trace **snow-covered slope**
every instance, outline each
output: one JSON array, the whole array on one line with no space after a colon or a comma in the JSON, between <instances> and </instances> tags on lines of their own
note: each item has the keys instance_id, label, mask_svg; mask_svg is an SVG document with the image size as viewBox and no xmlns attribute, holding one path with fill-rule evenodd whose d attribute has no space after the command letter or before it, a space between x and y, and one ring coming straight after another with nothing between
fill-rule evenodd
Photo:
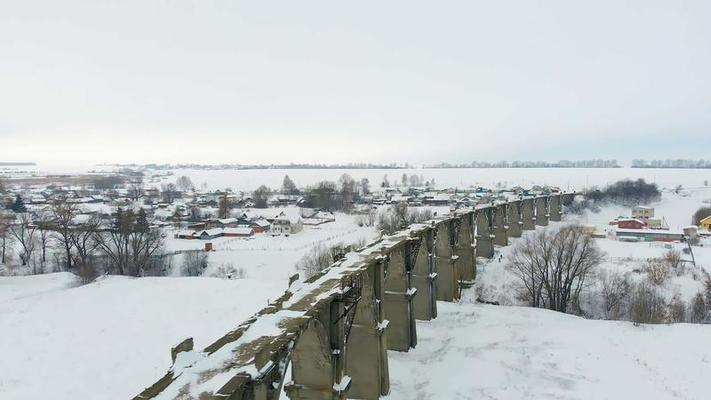
<instances>
[{"instance_id":1,"label":"snow-covered slope","mask_svg":"<svg viewBox=\"0 0 711 400\"><path fill-rule=\"evenodd\" d=\"M55 284L65 282L71 274L51 274L40 276L0 278L0 291L3 295L0 305L0 399L17 400L42 398L51 392L51 398L57 400L82 399L129 399L163 375L171 364L170 348L187 337L194 337L196 348L202 348L235 327L286 289L284 282L264 280L225 280L209 278L140 278L110 277L89 285L71 288ZM14 288L8 297L4 295L6 288Z\"/></svg>"},{"instance_id":2,"label":"snow-covered slope","mask_svg":"<svg viewBox=\"0 0 711 400\"><path fill-rule=\"evenodd\" d=\"M391 392L389 400L436 399L654 399L707 399L711 390L711 348L708 344L711 333L711 326L686 324L647 326L635 326L631 323L588 320L542 309L445 303L439 302L439 318L430 322L418 322L418 347L408 353L390 352Z\"/></svg>"}]
</instances>

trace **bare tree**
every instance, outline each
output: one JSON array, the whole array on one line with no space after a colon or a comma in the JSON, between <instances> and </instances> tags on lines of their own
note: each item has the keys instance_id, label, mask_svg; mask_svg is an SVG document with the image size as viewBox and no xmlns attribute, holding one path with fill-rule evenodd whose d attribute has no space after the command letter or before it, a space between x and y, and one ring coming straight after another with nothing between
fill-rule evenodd
<instances>
[{"instance_id":1,"label":"bare tree","mask_svg":"<svg viewBox=\"0 0 711 400\"><path fill-rule=\"evenodd\" d=\"M354 200L354 196L356 192L356 182L351 176L347 174L343 174L339 179L339 183L341 187L342 202L342 206L343 210L348 211L352 208Z\"/></svg>"},{"instance_id":2,"label":"bare tree","mask_svg":"<svg viewBox=\"0 0 711 400\"><path fill-rule=\"evenodd\" d=\"M566 313L571 305L579 313L579 294L605 257L590 235L586 234L577 226L566 226L558 230L548 229L526 236L515 245L508 258L508 267L519 280L532 306L546 308Z\"/></svg>"},{"instance_id":3,"label":"bare tree","mask_svg":"<svg viewBox=\"0 0 711 400\"><path fill-rule=\"evenodd\" d=\"M152 257L158 253L163 248L163 238L159 229L151 229L147 219L145 211L142 208L137 215L136 222L130 235L131 255L131 276L143 276Z\"/></svg>"},{"instance_id":4,"label":"bare tree","mask_svg":"<svg viewBox=\"0 0 711 400\"><path fill-rule=\"evenodd\" d=\"M270 193L270 189L264 185L261 185L258 189L253 192L252 197L256 208L266 208L267 206L268 197Z\"/></svg>"},{"instance_id":5,"label":"bare tree","mask_svg":"<svg viewBox=\"0 0 711 400\"><path fill-rule=\"evenodd\" d=\"M601 293L603 298L605 311L605 317L608 319L618 319L623 315L622 306L629 295L631 288L631 286L626 276L618 272L608 272L603 274L602 275L600 280L601 286Z\"/></svg>"},{"instance_id":6,"label":"bare tree","mask_svg":"<svg viewBox=\"0 0 711 400\"><path fill-rule=\"evenodd\" d=\"M96 236L101 222L100 217L94 216L85 223L79 225L70 231L70 240L75 251L74 260L74 265L77 267L79 274L83 279L85 283L91 282L96 277L97 273L92 257L95 251L99 245L96 240Z\"/></svg>"},{"instance_id":7,"label":"bare tree","mask_svg":"<svg viewBox=\"0 0 711 400\"><path fill-rule=\"evenodd\" d=\"M0 214L0 264L5 264L7 257L7 251L8 249L14 241L9 229L12 219L4 216Z\"/></svg>"},{"instance_id":8,"label":"bare tree","mask_svg":"<svg viewBox=\"0 0 711 400\"><path fill-rule=\"evenodd\" d=\"M168 203L173 203L176 198L178 197L178 193L176 185L173 183L169 183L161 186L162 191L161 193L163 200L163 202Z\"/></svg>"},{"instance_id":9,"label":"bare tree","mask_svg":"<svg viewBox=\"0 0 711 400\"><path fill-rule=\"evenodd\" d=\"M176 184L178 188L184 191L194 190L194 186L190 178L186 176L181 176L176 180Z\"/></svg>"},{"instance_id":10,"label":"bare tree","mask_svg":"<svg viewBox=\"0 0 711 400\"><path fill-rule=\"evenodd\" d=\"M18 221L14 224L10 225L10 234L19 245L18 254L21 260L23 267L32 263L33 273L37 273L35 263L32 262L32 258L36 244L36 228L29 213L23 213L18 216Z\"/></svg>"},{"instance_id":11,"label":"bare tree","mask_svg":"<svg viewBox=\"0 0 711 400\"><path fill-rule=\"evenodd\" d=\"M51 213L44 209L38 216L35 222L38 234L38 243L40 246L41 257L40 255L40 272L43 273L47 271L45 271L47 260L47 251L53 239L53 222Z\"/></svg>"},{"instance_id":12,"label":"bare tree","mask_svg":"<svg viewBox=\"0 0 711 400\"><path fill-rule=\"evenodd\" d=\"M690 317L690 322L697 323L702 323L706 321L707 315L707 307L703 293L699 292L693 299L691 304Z\"/></svg>"},{"instance_id":13,"label":"bare tree","mask_svg":"<svg viewBox=\"0 0 711 400\"><path fill-rule=\"evenodd\" d=\"M630 319L636 323L664 323L667 319L667 308L663 297L657 291L655 287L646 283L640 283L633 292L630 310Z\"/></svg>"},{"instance_id":14,"label":"bare tree","mask_svg":"<svg viewBox=\"0 0 711 400\"><path fill-rule=\"evenodd\" d=\"M229 217L231 209L232 209L232 204L230 200L227 196L226 192L220 197L218 207L218 218L223 218L221 219L227 218Z\"/></svg>"},{"instance_id":15,"label":"bare tree","mask_svg":"<svg viewBox=\"0 0 711 400\"><path fill-rule=\"evenodd\" d=\"M73 228L74 220L79 210L75 204L67 202L65 198L58 198L51 206L50 210L52 215L52 221L53 229L57 234L58 241L65 253L65 271L70 271L72 268L72 242L70 236Z\"/></svg>"},{"instance_id":16,"label":"bare tree","mask_svg":"<svg viewBox=\"0 0 711 400\"><path fill-rule=\"evenodd\" d=\"M362 196L366 196L370 194L370 183L368 178L362 178L360 182L359 189Z\"/></svg>"},{"instance_id":17,"label":"bare tree","mask_svg":"<svg viewBox=\"0 0 711 400\"><path fill-rule=\"evenodd\" d=\"M150 228L145 212L142 208L137 215L131 210L124 211L119 209L113 223L109 226L105 226L94 235L97 245L109 259L111 264L111 269L122 275L142 276L153 256L158 254L163 244L163 238L159 230Z\"/></svg>"},{"instance_id":18,"label":"bare tree","mask_svg":"<svg viewBox=\"0 0 711 400\"><path fill-rule=\"evenodd\" d=\"M130 255L130 235L135 224L135 215L132 210L123 211L120 207L113 222L108 226L104 226L99 229L95 235L95 239L98 246L108 258L110 262L109 266L110 272L114 271L120 275L126 275L129 269Z\"/></svg>"},{"instance_id":19,"label":"bare tree","mask_svg":"<svg viewBox=\"0 0 711 400\"><path fill-rule=\"evenodd\" d=\"M679 295L675 295L670 304L669 305L668 315L670 322L675 323L680 323L686 321L686 303L681 299Z\"/></svg>"},{"instance_id":20,"label":"bare tree","mask_svg":"<svg viewBox=\"0 0 711 400\"><path fill-rule=\"evenodd\" d=\"M144 192L142 179L136 179L131 182L128 189L128 193L129 197L132 201L136 202L144 196Z\"/></svg>"},{"instance_id":21,"label":"bare tree","mask_svg":"<svg viewBox=\"0 0 711 400\"><path fill-rule=\"evenodd\" d=\"M291 195L298 194L298 190L295 184L291 178L287 175L285 175L283 181L281 191L282 194Z\"/></svg>"}]
</instances>

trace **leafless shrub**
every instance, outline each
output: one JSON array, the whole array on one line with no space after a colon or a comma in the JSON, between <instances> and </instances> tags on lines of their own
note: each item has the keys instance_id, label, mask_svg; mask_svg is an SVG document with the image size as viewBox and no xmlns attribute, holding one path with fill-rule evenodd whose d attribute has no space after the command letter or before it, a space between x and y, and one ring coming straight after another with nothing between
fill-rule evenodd
<instances>
[{"instance_id":1,"label":"leafless shrub","mask_svg":"<svg viewBox=\"0 0 711 400\"><path fill-rule=\"evenodd\" d=\"M334 259L332 250L323 244L319 243L315 246L298 261L295 268L303 275L304 279L308 279L310 277L319 273L334 263Z\"/></svg>"},{"instance_id":2,"label":"leafless shrub","mask_svg":"<svg viewBox=\"0 0 711 400\"><path fill-rule=\"evenodd\" d=\"M707 305L704 294L700 291L693 299L691 303L690 316L690 322L697 323L704 323L707 319Z\"/></svg>"},{"instance_id":3,"label":"leafless shrub","mask_svg":"<svg viewBox=\"0 0 711 400\"><path fill-rule=\"evenodd\" d=\"M605 319L619 319L624 313L623 307L625 302L629 296L631 290L631 286L629 280L624 274L617 272L609 272L601 275L600 279L602 300L604 304Z\"/></svg>"},{"instance_id":4,"label":"leafless shrub","mask_svg":"<svg viewBox=\"0 0 711 400\"><path fill-rule=\"evenodd\" d=\"M237 268L231 263L224 263L219 266L211 276L226 279L243 279L247 277L246 271L242 268Z\"/></svg>"},{"instance_id":5,"label":"leafless shrub","mask_svg":"<svg viewBox=\"0 0 711 400\"><path fill-rule=\"evenodd\" d=\"M686 311L687 307L685 302L681 299L679 295L675 295L668 307L668 312L669 322L676 323L686 322Z\"/></svg>"},{"instance_id":6,"label":"leafless shrub","mask_svg":"<svg viewBox=\"0 0 711 400\"><path fill-rule=\"evenodd\" d=\"M681 258L681 252L674 249L670 249L662 255L662 260L666 263L669 268L676 269L680 267L682 259Z\"/></svg>"},{"instance_id":7,"label":"leafless shrub","mask_svg":"<svg viewBox=\"0 0 711 400\"><path fill-rule=\"evenodd\" d=\"M432 210L428 209L420 210L421 209L410 210L406 202L402 202L397 204L394 204L385 211L379 214L378 219L378 229L379 229L387 234L391 234L399 230L407 228L411 224L424 222L433 218Z\"/></svg>"},{"instance_id":8,"label":"leafless shrub","mask_svg":"<svg viewBox=\"0 0 711 400\"><path fill-rule=\"evenodd\" d=\"M660 286L664 284L669 277L669 267L663 260L659 259L648 259L645 264L644 269L648 280L655 285Z\"/></svg>"},{"instance_id":9,"label":"leafless shrub","mask_svg":"<svg viewBox=\"0 0 711 400\"><path fill-rule=\"evenodd\" d=\"M636 323L664 323L667 319L667 308L663 297L657 291L655 287L646 283L640 283L635 289L632 296L630 308L630 319Z\"/></svg>"},{"instance_id":10,"label":"leafless shrub","mask_svg":"<svg viewBox=\"0 0 711 400\"><path fill-rule=\"evenodd\" d=\"M184 253L183 258L183 262L181 271L183 276L200 276L207 267L208 263L209 253L205 252L201 250L196 250L194 251L189 251Z\"/></svg>"}]
</instances>

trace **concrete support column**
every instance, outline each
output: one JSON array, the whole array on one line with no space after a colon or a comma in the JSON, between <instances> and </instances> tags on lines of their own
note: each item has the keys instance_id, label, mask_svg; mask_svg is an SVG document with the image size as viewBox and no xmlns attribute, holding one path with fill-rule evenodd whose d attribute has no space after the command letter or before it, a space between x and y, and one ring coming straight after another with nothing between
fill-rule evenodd
<instances>
[{"instance_id":1,"label":"concrete support column","mask_svg":"<svg viewBox=\"0 0 711 400\"><path fill-rule=\"evenodd\" d=\"M549 213L551 221L562 221L562 215L561 194L554 194L549 197Z\"/></svg>"},{"instance_id":2,"label":"concrete support column","mask_svg":"<svg viewBox=\"0 0 711 400\"><path fill-rule=\"evenodd\" d=\"M349 398L374 400L389 393L389 370L387 352L386 329L389 323L384 317L384 313L382 309L384 296L384 265L380 262L373 262L362 275L363 280L361 292L361 299L356 307L346 346L347 350L346 366L347 374L352 377L352 382L347 394Z\"/></svg>"},{"instance_id":3,"label":"concrete support column","mask_svg":"<svg viewBox=\"0 0 711 400\"><path fill-rule=\"evenodd\" d=\"M506 223L506 204L498 204L494 209L494 244L500 246L508 246L508 239Z\"/></svg>"},{"instance_id":4,"label":"concrete support column","mask_svg":"<svg viewBox=\"0 0 711 400\"><path fill-rule=\"evenodd\" d=\"M508 204L507 214L508 230L508 237L521 237L522 233L522 225L520 209L521 209L521 201L513 201Z\"/></svg>"},{"instance_id":5,"label":"concrete support column","mask_svg":"<svg viewBox=\"0 0 711 400\"><path fill-rule=\"evenodd\" d=\"M522 218L522 227L524 231L529 230L535 230L534 202L532 198L526 198L528 199L523 199L521 204L522 206L521 210Z\"/></svg>"},{"instance_id":6,"label":"concrete support column","mask_svg":"<svg viewBox=\"0 0 711 400\"><path fill-rule=\"evenodd\" d=\"M293 350L291 369L293 382L285 387L288 397L292 400L338 400L345 399L345 390L336 390L336 388L346 384L350 379L345 376L344 350L341 344L345 342L344 318L336 320L343 311L343 303L337 302L332 302L322 306L319 310L317 318L310 320L305 330L300 334Z\"/></svg>"},{"instance_id":7,"label":"concrete support column","mask_svg":"<svg viewBox=\"0 0 711 400\"><path fill-rule=\"evenodd\" d=\"M387 337L387 349L405 352L416 346L416 327L414 317L414 310L412 306L412 301L417 291L410 285L410 275L406 267L407 241L399 242L395 247L386 249L386 263L384 307L385 316L390 322Z\"/></svg>"},{"instance_id":8,"label":"concrete support column","mask_svg":"<svg viewBox=\"0 0 711 400\"><path fill-rule=\"evenodd\" d=\"M461 273L460 278L462 286L469 287L473 285L476 275L475 250L473 244L473 212L468 212L461 215L458 224L458 232L453 232L456 236L455 253L458 257L459 268Z\"/></svg>"},{"instance_id":9,"label":"concrete support column","mask_svg":"<svg viewBox=\"0 0 711 400\"><path fill-rule=\"evenodd\" d=\"M535 221L537 226L548 226L548 216L549 218L547 203L547 197L538 197L535 199L536 217Z\"/></svg>"},{"instance_id":10,"label":"concrete support column","mask_svg":"<svg viewBox=\"0 0 711 400\"><path fill-rule=\"evenodd\" d=\"M413 257L414 264L411 273L411 280L412 286L417 290L417 294L413 300L414 311L415 319L422 320L430 320L436 317L437 313L436 300L436 282L437 276L435 268L434 252L434 229L429 229L419 234L417 249L410 249L417 252Z\"/></svg>"},{"instance_id":11,"label":"concrete support column","mask_svg":"<svg viewBox=\"0 0 711 400\"><path fill-rule=\"evenodd\" d=\"M449 219L438 223L436 227L435 248L435 256L437 272L437 300L452 302L460 298L459 281L458 257L454 254L454 249L450 241L449 231L451 222Z\"/></svg>"},{"instance_id":12,"label":"concrete support column","mask_svg":"<svg viewBox=\"0 0 711 400\"><path fill-rule=\"evenodd\" d=\"M494 254L494 250L490 226L492 208L488 207L489 208L483 208L476 211L476 256L488 258L492 258Z\"/></svg>"}]
</instances>

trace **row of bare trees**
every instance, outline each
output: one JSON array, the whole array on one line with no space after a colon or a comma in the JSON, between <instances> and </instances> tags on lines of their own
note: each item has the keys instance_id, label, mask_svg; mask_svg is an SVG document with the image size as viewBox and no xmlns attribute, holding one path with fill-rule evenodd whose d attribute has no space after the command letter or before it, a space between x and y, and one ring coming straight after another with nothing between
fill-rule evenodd
<instances>
[{"instance_id":1,"label":"row of bare trees","mask_svg":"<svg viewBox=\"0 0 711 400\"><path fill-rule=\"evenodd\" d=\"M151 228L144 210L135 211L118 209L116 215L107 221L96 215L78 222L79 210L75 204L59 199L46 209L34 215L26 212L0 220L0 239L2 263L6 263L10 249L15 248L22 266L30 266L32 274L47 272L48 253L52 252L58 255L59 269L77 273L88 282L101 273L140 276L150 267L153 259L160 254L163 246L163 238L159 230Z\"/></svg>"},{"instance_id":2,"label":"row of bare trees","mask_svg":"<svg viewBox=\"0 0 711 400\"><path fill-rule=\"evenodd\" d=\"M593 238L577 226L570 225L558 229L550 228L524 236L513 248L507 259L507 268L517 279L520 289L519 298L532 306L591 317L647 323L686 322L702 323L711 321L711 279L703 270L692 266L688 267L684 264L678 251L670 250L661 257L646 260L641 268L626 273L599 270L599 266L604 261L604 254L597 246ZM705 290L686 303L679 294L668 300L661 290L673 274L678 276L691 275L697 280L705 282Z\"/></svg>"}]
</instances>

